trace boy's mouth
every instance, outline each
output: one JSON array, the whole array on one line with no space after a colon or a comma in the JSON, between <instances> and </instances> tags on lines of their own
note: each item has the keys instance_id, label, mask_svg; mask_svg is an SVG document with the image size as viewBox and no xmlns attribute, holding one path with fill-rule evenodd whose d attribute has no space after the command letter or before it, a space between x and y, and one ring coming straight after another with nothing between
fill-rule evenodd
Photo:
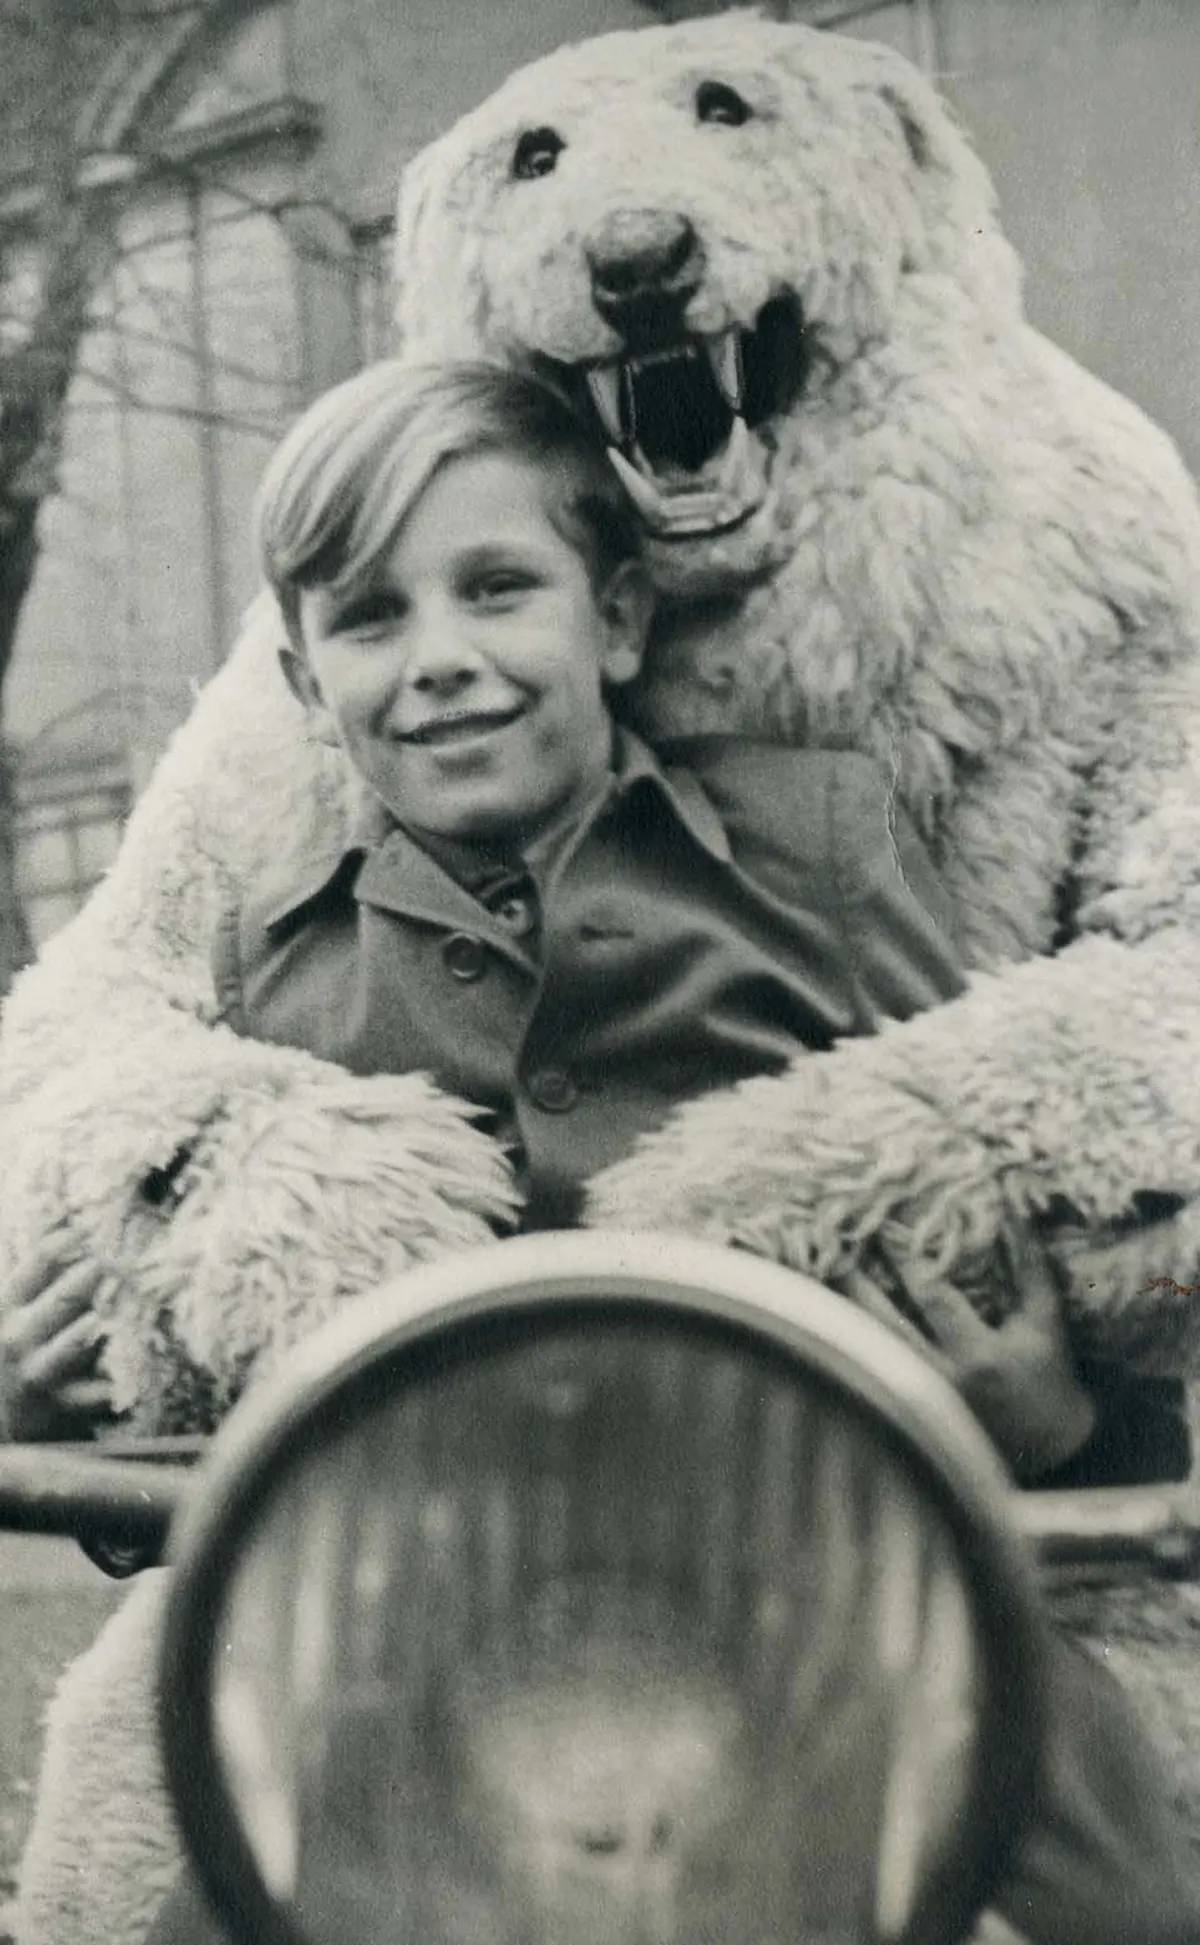
<instances>
[{"instance_id":1,"label":"boy's mouth","mask_svg":"<svg viewBox=\"0 0 1200 1945\"><path fill-rule=\"evenodd\" d=\"M524 713L525 703L519 702L506 709L483 711L457 712L432 718L412 728L397 732L397 740L408 744L437 747L464 741L502 729L514 722Z\"/></svg>"}]
</instances>

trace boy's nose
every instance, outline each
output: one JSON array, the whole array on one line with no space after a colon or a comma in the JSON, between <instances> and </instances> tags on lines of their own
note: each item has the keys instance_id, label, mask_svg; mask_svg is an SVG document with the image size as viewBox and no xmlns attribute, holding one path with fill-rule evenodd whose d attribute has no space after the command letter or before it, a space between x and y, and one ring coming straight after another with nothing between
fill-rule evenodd
<instances>
[{"instance_id":1,"label":"boy's nose","mask_svg":"<svg viewBox=\"0 0 1200 1945\"><path fill-rule=\"evenodd\" d=\"M475 681L481 670L481 658L469 643L449 633L432 633L414 648L408 662L407 677L409 686L420 693L442 695L455 693Z\"/></svg>"}]
</instances>

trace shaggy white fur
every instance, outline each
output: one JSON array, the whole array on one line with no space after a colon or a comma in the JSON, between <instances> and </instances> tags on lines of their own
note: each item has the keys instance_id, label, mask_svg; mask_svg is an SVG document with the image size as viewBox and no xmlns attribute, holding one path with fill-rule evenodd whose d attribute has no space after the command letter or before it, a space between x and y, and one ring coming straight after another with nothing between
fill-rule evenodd
<instances>
[{"instance_id":1,"label":"shaggy white fur","mask_svg":"<svg viewBox=\"0 0 1200 1945\"><path fill-rule=\"evenodd\" d=\"M740 15L605 37L526 68L411 166L399 205L400 328L414 356L484 355L591 382L659 529L648 550L664 603L636 708L651 737L731 730L875 753L924 834L958 910L958 945L978 976L965 997L933 1014L687 1110L595 1189L596 1220L693 1228L833 1273L877 1234L962 1270L988 1251L1006 1210L1042 1210L1114 1242L1074 1272L1074 1314L1093 1342L1153 1366L1197 1368L1200 1334L1187 1293L1199 1264L1200 1121L1190 1082L1200 1060L1200 807L1193 787L1200 725L1200 512L1172 447L1142 416L1039 339L1021 319L1018 267L997 228L987 176L920 76L890 51ZM301 1055L236 1044L217 1022L209 959L217 909L272 858L281 833L342 829L350 791L338 759L311 742L275 666L279 621L264 602L145 793L111 879L11 997L0 1058L0 1135L7 1158L0 1263L57 1217L122 1268L108 1356L149 1424L217 1406L268 1348L380 1270L469 1241L507 1218L512 1197L503 1159L465 1113L420 1083L339 1079ZM711 440L682 455L650 369L669 314L671 372L695 405L698 362L719 349L743 429L705 392ZM613 286L670 259L672 291L642 304L635 357ZM117 1914L109 1930L29 1919L23 1945L135 1939ZM1147 1251L1118 1239L1146 1193L1177 1200ZM26 1866L28 1912L54 1910L42 1839ZM688 498L738 514L688 538ZM48 1774L62 1779L71 1710L63 1700ZM136 1757L123 1736L92 1785Z\"/></svg>"},{"instance_id":2,"label":"shaggy white fur","mask_svg":"<svg viewBox=\"0 0 1200 1945\"><path fill-rule=\"evenodd\" d=\"M157 1726L156 1648L168 1578L165 1569L144 1573L88 1652L72 1665L53 1699L48 1716L46 1750L33 1826L23 1859L14 1937L64 1945L139 1940L181 1870L181 1850L160 1756Z\"/></svg>"},{"instance_id":3,"label":"shaggy white fur","mask_svg":"<svg viewBox=\"0 0 1200 1945\"><path fill-rule=\"evenodd\" d=\"M110 1072L96 1089L81 1090L73 1073L35 1097L26 1124L32 1139L11 1170L27 1208L40 1204L46 1220L71 1191L70 1242L86 1259L106 1262L112 1275L99 1300L115 1406L135 1429L203 1429L215 1423L242 1388L252 1364L259 1373L338 1302L416 1264L487 1240L515 1222L518 1201L510 1169L494 1143L469 1123L467 1111L419 1075L377 1078L364 1085L325 1062L242 1041L223 1030L200 1062L191 1038L156 1046L153 1062L141 1040L121 1064L119 1095ZM40 1134L45 1116L68 1137L52 1169ZM90 1123L104 1115L103 1157L85 1141ZM170 1081L175 1116L169 1125L160 1118L164 1077ZM147 1177L147 1127L159 1138ZM115 1194L123 1161L123 1196Z\"/></svg>"}]
</instances>

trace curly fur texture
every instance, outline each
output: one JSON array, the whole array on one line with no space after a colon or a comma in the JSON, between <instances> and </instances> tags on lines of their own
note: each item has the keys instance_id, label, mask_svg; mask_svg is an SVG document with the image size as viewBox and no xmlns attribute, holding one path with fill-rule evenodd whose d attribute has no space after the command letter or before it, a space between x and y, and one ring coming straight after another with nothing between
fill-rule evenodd
<instances>
[{"instance_id":1,"label":"curly fur texture","mask_svg":"<svg viewBox=\"0 0 1200 1945\"><path fill-rule=\"evenodd\" d=\"M702 268L683 323L701 338L755 325L767 303L789 305L805 380L751 435L762 499L734 532L648 546L663 605L635 706L651 737L732 730L874 754L923 832L957 909L957 946L978 977L954 1005L684 1113L595 1189L596 1220L693 1228L831 1272L879 1233L956 1268L988 1251L1006 1211L1045 1211L1093 1234L1073 1273L1074 1315L1094 1343L1151 1365L1196 1369L1200 1341L1189 1291L1197 1272L1200 866L1200 512L1171 444L1137 412L1039 338L1022 320L1018 266L998 230L987 176L921 77L890 51L740 15L605 37L527 67L416 161L401 190L400 331L415 356L466 354L572 372L619 355L622 340L596 306L593 269L600 238L686 224ZM0 1140L18 1168L6 1182L0 1260L57 1218L122 1265L108 1354L121 1383L164 1419L226 1396L253 1362L379 1267L459 1245L505 1217L512 1201L503 1159L463 1111L417 1083L338 1080L301 1056L234 1046L218 1025L209 960L217 910L273 857L282 831L328 839L347 817L351 783L337 757L312 742L276 668L279 620L265 601L161 764L108 882L11 996L0 1054ZM86 1930L28 1920L22 1945L129 1944L141 1934L115 1908ZM552 126L561 144L549 173L513 172L521 134ZM1149 1195L1176 1208L1132 1262L1120 1238ZM750 112L739 125L698 113L703 81L734 89ZM1164 1682L1186 1685L1191 1634L1166 1630ZM70 1713L64 1698L46 1790L66 1788ZM1200 1798L1200 1736L1181 1760L1181 1785ZM146 1179L166 1187L167 1201L143 1207Z\"/></svg>"},{"instance_id":2,"label":"curly fur texture","mask_svg":"<svg viewBox=\"0 0 1200 1945\"><path fill-rule=\"evenodd\" d=\"M493 1141L470 1123L467 1111L420 1075L353 1080L343 1070L307 1056L239 1040L222 1030L199 1062L191 1037L150 1050L139 1040L94 1091L83 1091L71 1072L35 1097L27 1118L28 1147L10 1163L8 1180L25 1208L50 1220L69 1190L71 1211L65 1246L112 1272L99 1300L115 1407L138 1430L206 1429L224 1414L253 1368L259 1374L338 1302L420 1262L488 1240L516 1220L517 1198L510 1168ZM54 1148L38 1139L45 1116L67 1142ZM88 1129L103 1118L104 1150L88 1145ZM163 1118L164 1081L169 1083L172 1114Z\"/></svg>"}]
</instances>

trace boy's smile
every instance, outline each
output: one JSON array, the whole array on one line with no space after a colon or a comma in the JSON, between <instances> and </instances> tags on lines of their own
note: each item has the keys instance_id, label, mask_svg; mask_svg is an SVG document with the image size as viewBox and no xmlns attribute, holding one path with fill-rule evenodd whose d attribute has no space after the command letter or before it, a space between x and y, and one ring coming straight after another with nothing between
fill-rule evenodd
<instances>
[{"instance_id":1,"label":"boy's smile","mask_svg":"<svg viewBox=\"0 0 1200 1945\"><path fill-rule=\"evenodd\" d=\"M516 704L510 710L472 711L435 718L407 732L400 732L400 741L441 746L462 741L508 726L524 713L524 704Z\"/></svg>"},{"instance_id":2,"label":"boy's smile","mask_svg":"<svg viewBox=\"0 0 1200 1945\"><path fill-rule=\"evenodd\" d=\"M289 655L286 672L304 700L398 821L415 831L520 847L586 801L600 786L611 762L611 726L603 685L631 679L640 664L646 601L639 573L627 563L599 590L583 549L552 516L580 486L573 467L491 450L446 461L417 499L371 581L344 592L320 586L302 593L299 618L306 653Z\"/></svg>"}]
</instances>

